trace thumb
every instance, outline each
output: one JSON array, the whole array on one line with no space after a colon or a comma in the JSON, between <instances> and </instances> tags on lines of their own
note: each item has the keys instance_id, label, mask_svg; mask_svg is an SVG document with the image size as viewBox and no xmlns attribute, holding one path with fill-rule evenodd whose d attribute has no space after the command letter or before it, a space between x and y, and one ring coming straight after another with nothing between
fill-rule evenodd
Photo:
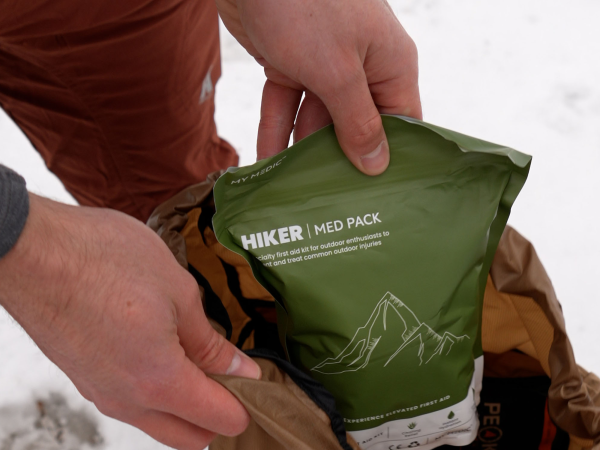
<instances>
[{"instance_id":1,"label":"thumb","mask_svg":"<svg viewBox=\"0 0 600 450\"><path fill-rule=\"evenodd\" d=\"M199 295L197 300L184 311L180 311L178 315L178 333L181 345L184 349L188 358L205 373L214 374L223 374L256 379L260 379L261 371L258 364L227 340L215 330L205 315Z\"/></svg>"},{"instance_id":2,"label":"thumb","mask_svg":"<svg viewBox=\"0 0 600 450\"><path fill-rule=\"evenodd\" d=\"M201 343L196 352L189 353L189 358L204 372L208 374L222 374L255 379L260 379L261 375L261 370L257 363L228 341L209 324L206 328L208 336L200 338Z\"/></svg>"},{"instance_id":3,"label":"thumb","mask_svg":"<svg viewBox=\"0 0 600 450\"><path fill-rule=\"evenodd\" d=\"M350 161L362 172L368 175L379 175L386 169L389 163L389 148L379 112L374 103L362 66L353 77L338 88L329 89L319 95L332 117L337 137L342 149Z\"/></svg>"}]
</instances>

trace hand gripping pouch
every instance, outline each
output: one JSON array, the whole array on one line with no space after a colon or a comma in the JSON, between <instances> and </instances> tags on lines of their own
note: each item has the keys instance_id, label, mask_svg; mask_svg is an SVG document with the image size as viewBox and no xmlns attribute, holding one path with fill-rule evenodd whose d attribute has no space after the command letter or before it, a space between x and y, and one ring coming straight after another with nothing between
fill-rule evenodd
<instances>
[{"instance_id":1,"label":"hand gripping pouch","mask_svg":"<svg viewBox=\"0 0 600 450\"><path fill-rule=\"evenodd\" d=\"M527 177L531 156L406 117L382 116L392 158L386 173L373 178L360 173L345 157L330 125L277 155L248 167L231 168L219 178L213 190L217 212L212 222L218 239L224 246L246 258L256 278L276 298L280 339L290 361L323 384L333 395L346 427L363 449L433 448L444 444L465 445L474 440L478 429L477 408L482 377L481 310L488 272L511 208Z\"/></svg>"}]
</instances>

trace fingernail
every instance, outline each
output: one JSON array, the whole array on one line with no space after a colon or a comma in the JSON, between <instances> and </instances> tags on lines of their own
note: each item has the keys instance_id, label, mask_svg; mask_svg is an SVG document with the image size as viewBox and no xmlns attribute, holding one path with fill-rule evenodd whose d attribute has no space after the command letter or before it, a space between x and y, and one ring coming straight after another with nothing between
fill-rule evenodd
<instances>
[{"instance_id":1,"label":"fingernail","mask_svg":"<svg viewBox=\"0 0 600 450\"><path fill-rule=\"evenodd\" d=\"M261 371L259 366L250 358L244 354L240 352L236 352L233 357L230 365L226 373L228 375L238 376L240 377L256 379L260 379L261 375Z\"/></svg>"},{"instance_id":2,"label":"fingernail","mask_svg":"<svg viewBox=\"0 0 600 450\"><path fill-rule=\"evenodd\" d=\"M383 140L378 146L375 150L365 155L361 156L360 160L363 167L366 173L370 175L377 175L383 172L387 167L389 163L389 153L388 148L387 141Z\"/></svg>"}]
</instances>

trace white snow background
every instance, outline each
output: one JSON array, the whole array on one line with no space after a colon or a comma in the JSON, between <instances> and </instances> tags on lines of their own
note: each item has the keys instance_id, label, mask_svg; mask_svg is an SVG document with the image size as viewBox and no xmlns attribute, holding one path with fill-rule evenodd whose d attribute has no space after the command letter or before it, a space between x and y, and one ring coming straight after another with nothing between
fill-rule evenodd
<instances>
[{"instance_id":1,"label":"white snow background","mask_svg":"<svg viewBox=\"0 0 600 450\"><path fill-rule=\"evenodd\" d=\"M392 0L391 5L419 48L421 96L426 121L486 140L506 145L533 155L532 169L528 180L514 207L509 223L533 242L552 279L562 305L577 360L586 369L600 373L600 353L596 347L600 341L600 295L597 284L600 279L600 233L599 220L600 167L600 4L594 0L530 0L526 2L515 0L458 0L451 2L436 0ZM0 313L0 408L31 402L55 392L62 394L72 408L86 412L98 422L105 448L113 450L149 450L165 448L135 429L100 415L91 404L82 399L64 374L45 358L23 331L4 313ZM241 156L241 165L254 162L261 93L264 77L262 70L222 27L223 76L217 87L217 123L220 133L236 147ZM45 167L41 159L7 116L0 112L0 161L24 175L31 191L65 202L74 203L60 183Z\"/></svg>"}]
</instances>

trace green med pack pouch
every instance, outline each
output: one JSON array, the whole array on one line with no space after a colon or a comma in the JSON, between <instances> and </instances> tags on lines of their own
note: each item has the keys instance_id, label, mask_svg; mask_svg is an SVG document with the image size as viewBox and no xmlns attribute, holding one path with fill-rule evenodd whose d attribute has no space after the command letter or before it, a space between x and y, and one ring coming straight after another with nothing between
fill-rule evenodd
<instances>
[{"instance_id":1,"label":"green med pack pouch","mask_svg":"<svg viewBox=\"0 0 600 450\"><path fill-rule=\"evenodd\" d=\"M256 278L276 299L280 340L291 362L322 383L332 393L347 429L363 449L434 448L441 445L467 445L475 439L478 428L477 410L483 370L481 335L482 304L489 268L512 206L527 178L531 157L512 149L487 142L406 117L382 116L392 159L384 174L372 178L359 172L343 155L332 126L322 129L279 154L247 167L230 169L217 180L214 190L216 210L213 223L218 242L247 259Z\"/></svg>"}]
</instances>

